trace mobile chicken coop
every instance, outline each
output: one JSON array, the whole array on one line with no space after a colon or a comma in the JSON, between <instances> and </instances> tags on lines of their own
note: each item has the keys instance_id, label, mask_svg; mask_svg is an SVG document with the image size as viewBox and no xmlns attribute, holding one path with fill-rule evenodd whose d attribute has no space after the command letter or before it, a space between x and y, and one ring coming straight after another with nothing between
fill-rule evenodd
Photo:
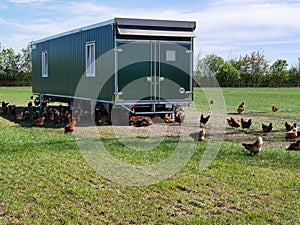
<instances>
[{"instance_id":1,"label":"mobile chicken coop","mask_svg":"<svg viewBox=\"0 0 300 225\"><path fill-rule=\"evenodd\" d=\"M33 74L32 83L33 93L50 101L66 102L71 104L76 99L87 100L94 104L104 104L108 109L117 106L137 114L164 113L174 110L174 104L185 105L191 103L193 96L192 82L193 62L193 42L196 23L192 21L180 21L122 18L115 18L112 20L100 23L70 31L32 42L32 66Z\"/></svg>"}]
</instances>

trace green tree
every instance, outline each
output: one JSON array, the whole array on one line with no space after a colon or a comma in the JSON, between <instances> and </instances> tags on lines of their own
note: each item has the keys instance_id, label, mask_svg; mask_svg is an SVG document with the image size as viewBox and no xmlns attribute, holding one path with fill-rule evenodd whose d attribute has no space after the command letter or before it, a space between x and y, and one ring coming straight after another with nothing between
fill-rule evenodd
<instances>
[{"instance_id":1,"label":"green tree","mask_svg":"<svg viewBox=\"0 0 300 225\"><path fill-rule=\"evenodd\" d=\"M193 75L193 86L200 86L201 73L202 67L202 61L200 57L200 52L197 56L195 69Z\"/></svg>"},{"instance_id":2,"label":"green tree","mask_svg":"<svg viewBox=\"0 0 300 225\"><path fill-rule=\"evenodd\" d=\"M288 83L289 79L289 72L287 68L288 65L287 60L279 59L272 64L270 68L269 79L269 86L277 87L284 86Z\"/></svg>"},{"instance_id":3,"label":"green tree","mask_svg":"<svg viewBox=\"0 0 300 225\"><path fill-rule=\"evenodd\" d=\"M27 47L22 49L21 52L18 65L19 67L19 73L20 79L27 81L31 81L32 75L32 56L31 51L31 47L30 43Z\"/></svg>"},{"instance_id":4,"label":"green tree","mask_svg":"<svg viewBox=\"0 0 300 225\"><path fill-rule=\"evenodd\" d=\"M267 76L269 67L269 63L266 60L263 52L259 51L255 51L257 52L252 52L250 55L251 74L251 76L253 85L256 86L261 86L265 76Z\"/></svg>"},{"instance_id":5,"label":"green tree","mask_svg":"<svg viewBox=\"0 0 300 225\"><path fill-rule=\"evenodd\" d=\"M201 84L201 86L211 86L216 84L214 80L217 80L221 86L232 86L251 87L270 86L274 87L283 86L300 86L300 56L298 59L298 66L292 66L289 70L287 60L279 59L270 66L269 62L265 58L263 51L255 51L242 57L241 55L238 59L231 59L226 61L221 57L214 54L206 55L203 59L198 54L194 75L195 85Z\"/></svg>"},{"instance_id":6,"label":"green tree","mask_svg":"<svg viewBox=\"0 0 300 225\"><path fill-rule=\"evenodd\" d=\"M290 84L291 86L295 86L299 87L300 85L300 56L298 59L298 65L296 66L292 66L289 70L289 76Z\"/></svg>"},{"instance_id":7,"label":"green tree","mask_svg":"<svg viewBox=\"0 0 300 225\"><path fill-rule=\"evenodd\" d=\"M253 86L251 82L252 82L250 71L250 59L248 55L243 56L245 57L240 56L238 60L231 59L230 58L229 63L238 70L239 74L239 86L247 87L248 86Z\"/></svg>"},{"instance_id":8,"label":"green tree","mask_svg":"<svg viewBox=\"0 0 300 225\"><path fill-rule=\"evenodd\" d=\"M18 63L20 56L20 54L17 54L17 56L12 48L8 48L10 49L2 49L1 54L1 63L0 67L2 68L2 75L5 81L6 80L16 80L16 76L18 72Z\"/></svg>"},{"instance_id":9,"label":"green tree","mask_svg":"<svg viewBox=\"0 0 300 225\"><path fill-rule=\"evenodd\" d=\"M31 47L29 44L26 48L22 48L21 52L17 53L11 48L6 49L2 48L0 43L0 80L5 82L26 81L31 81L32 68Z\"/></svg>"},{"instance_id":10,"label":"green tree","mask_svg":"<svg viewBox=\"0 0 300 225\"><path fill-rule=\"evenodd\" d=\"M239 86L239 82L240 78L239 75L239 71L233 66L229 63L228 62L224 62L224 63L219 69L216 73L216 77L220 85L220 86L224 86L231 87Z\"/></svg>"},{"instance_id":11,"label":"green tree","mask_svg":"<svg viewBox=\"0 0 300 225\"><path fill-rule=\"evenodd\" d=\"M228 62L232 65L239 71L240 81L241 86L262 86L265 76L267 76L269 68L269 65L265 58L264 53L260 51L255 51L251 53L250 54L249 56L247 53L244 57L240 56L238 60L232 60L232 59Z\"/></svg>"},{"instance_id":12,"label":"green tree","mask_svg":"<svg viewBox=\"0 0 300 225\"><path fill-rule=\"evenodd\" d=\"M199 55L197 59L196 69L194 73L194 79L198 79L196 81L199 85L199 79L200 81L200 85L203 86L212 86L216 85L216 74L223 65L225 63L222 57L218 56L214 54L210 54L201 59Z\"/></svg>"},{"instance_id":13,"label":"green tree","mask_svg":"<svg viewBox=\"0 0 300 225\"><path fill-rule=\"evenodd\" d=\"M3 59L2 55L2 51L1 42L0 45L0 80L3 79L4 72L3 67L3 63L1 62L3 61L2 57Z\"/></svg>"}]
</instances>

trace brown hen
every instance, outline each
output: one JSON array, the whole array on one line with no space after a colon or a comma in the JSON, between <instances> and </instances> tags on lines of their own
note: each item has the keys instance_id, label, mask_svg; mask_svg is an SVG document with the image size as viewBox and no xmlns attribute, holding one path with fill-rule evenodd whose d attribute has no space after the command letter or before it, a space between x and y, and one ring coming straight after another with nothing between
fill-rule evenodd
<instances>
[{"instance_id":1,"label":"brown hen","mask_svg":"<svg viewBox=\"0 0 300 225\"><path fill-rule=\"evenodd\" d=\"M206 117L202 114L201 113L200 120L200 127L205 127L205 126L208 121L210 117L210 115L206 116Z\"/></svg>"},{"instance_id":2,"label":"brown hen","mask_svg":"<svg viewBox=\"0 0 300 225\"><path fill-rule=\"evenodd\" d=\"M75 125L76 127L77 121L78 123L80 119L79 118L78 116L77 118L73 118L72 121L65 126L64 131L65 135L67 133L72 133L75 129Z\"/></svg>"},{"instance_id":3,"label":"brown hen","mask_svg":"<svg viewBox=\"0 0 300 225\"><path fill-rule=\"evenodd\" d=\"M295 123L289 124L286 120L285 125L286 131L289 131L297 127L297 123Z\"/></svg>"},{"instance_id":4,"label":"brown hen","mask_svg":"<svg viewBox=\"0 0 300 225\"><path fill-rule=\"evenodd\" d=\"M262 129L264 133L268 133L268 132L272 131L273 127L271 122L269 125L264 125L266 124L262 123Z\"/></svg>"},{"instance_id":5,"label":"brown hen","mask_svg":"<svg viewBox=\"0 0 300 225\"><path fill-rule=\"evenodd\" d=\"M241 121L242 128L245 129L245 128L249 129L252 124L252 120L250 119L247 121L242 118Z\"/></svg>"},{"instance_id":6,"label":"brown hen","mask_svg":"<svg viewBox=\"0 0 300 225\"><path fill-rule=\"evenodd\" d=\"M237 119L235 119L232 117L228 118L227 119L228 125L235 128L241 127L240 126L239 122L241 122Z\"/></svg>"},{"instance_id":7,"label":"brown hen","mask_svg":"<svg viewBox=\"0 0 300 225\"><path fill-rule=\"evenodd\" d=\"M300 151L300 140L299 140L292 142L288 148L287 150Z\"/></svg>"},{"instance_id":8,"label":"brown hen","mask_svg":"<svg viewBox=\"0 0 300 225\"><path fill-rule=\"evenodd\" d=\"M200 130L198 138L198 141L204 141L205 135L205 130L203 129L201 130Z\"/></svg>"},{"instance_id":9,"label":"brown hen","mask_svg":"<svg viewBox=\"0 0 300 225\"><path fill-rule=\"evenodd\" d=\"M272 111L274 112L278 111L279 107L277 107L274 105L272 105Z\"/></svg>"},{"instance_id":10,"label":"brown hen","mask_svg":"<svg viewBox=\"0 0 300 225\"><path fill-rule=\"evenodd\" d=\"M36 126L36 127L40 127L43 126L45 118L43 115L42 117L35 120L34 121L31 125L31 127Z\"/></svg>"},{"instance_id":11,"label":"brown hen","mask_svg":"<svg viewBox=\"0 0 300 225\"><path fill-rule=\"evenodd\" d=\"M256 154L261 150L263 142L262 137L259 136L255 142L253 143L242 143L242 144L246 149L250 151L250 155L251 153Z\"/></svg>"},{"instance_id":12,"label":"brown hen","mask_svg":"<svg viewBox=\"0 0 300 225\"><path fill-rule=\"evenodd\" d=\"M285 139L288 140L289 139L293 139L297 138L298 134L298 129L297 128L293 128L293 129L287 132L286 133Z\"/></svg>"}]
</instances>

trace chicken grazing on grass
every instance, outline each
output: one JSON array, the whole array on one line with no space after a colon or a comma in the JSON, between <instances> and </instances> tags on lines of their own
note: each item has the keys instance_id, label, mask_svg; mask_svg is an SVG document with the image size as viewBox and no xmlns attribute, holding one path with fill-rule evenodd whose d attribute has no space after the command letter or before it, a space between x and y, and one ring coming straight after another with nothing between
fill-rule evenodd
<instances>
[{"instance_id":1,"label":"chicken grazing on grass","mask_svg":"<svg viewBox=\"0 0 300 225\"><path fill-rule=\"evenodd\" d=\"M42 97L41 107L42 105L42 107L46 107L48 102L48 100L44 97Z\"/></svg>"},{"instance_id":2,"label":"chicken grazing on grass","mask_svg":"<svg viewBox=\"0 0 300 225\"><path fill-rule=\"evenodd\" d=\"M198 140L199 141L204 141L205 137L205 130L203 129L201 129L199 133Z\"/></svg>"},{"instance_id":3,"label":"chicken grazing on grass","mask_svg":"<svg viewBox=\"0 0 300 225\"><path fill-rule=\"evenodd\" d=\"M65 135L67 133L72 133L75 129L75 127L78 121L79 123L80 119L78 116L77 118L73 118L72 121L65 126L64 131Z\"/></svg>"},{"instance_id":4,"label":"chicken grazing on grass","mask_svg":"<svg viewBox=\"0 0 300 225\"><path fill-rule=\"evenodd\" d=\"M8 107L7 107L9 103L9 102L2 101L2 106L0 110L0 113L4 114L8 111Z\"/></svg>"},{"instance_id":5,"label":"chicken grazing on grass","mask_svg":"<svg viewBox=\"0 0 300 225\"><path fill-rule=\"evenodd\" d=\"M20 112L20 113L14 115L14 122L17 123L19 121L24 120L25 116L25 114L26 108L22 108Z\"/></svg>"},{"instance_id":6,"label":"chicken grazing on grass","mask_svg":"<svg viewBox=\"0 0 300 225\"><path fill-rule=\"evenodd\" d=\"M42 116L42 117L35 120L34 121L31 125L31 127L42 127L44 123L45 119L45 116Z\"/></svg>"},{"instance_id":7,"label":"chicken grazing on grass","mask_svg":"<svg viewBox=\"0 0 300 225\"><path fill-rule=\"evenodd\" d=\"M12 108L12 105L8 105L7 109L8 107L8 112L11 112Z\"/></svg>"},{"instance_id":8,"label":"chicken grazing on grass","mask_svg":"<svg viewBox=\"0 0 300 225\"><path fill-rule=\"evenodd\" d=\"M53 121L52 122L53 126L56 126L61 123L60 117L56 115Z\"/></svg>"},{"instance_id":9,"label":"chicken grazing on grass","mask_svg":"<svg viewBox=\"0 0 300 225\"><path fill-rule=\"evenodd\" d=\"M11 115L14 116L16 115L16 106L14 105L9 105L8 108L8 113L9 111Z\"/></svg>"},{"instance_id":10,"label":"chicken grazing on grass","mask_svg":"<svg viewBox=\"0 0 300 225\"><path fill-rule=\"evenodd\" d=\"M294 139L297 138L298 134L298 132L299 132L297 128L293 128L292 130L286 132L285 140L286 138L286 140L290 139Z\"/></svg>"},{"instance_id":11,"label":"chicken grazing on grass","mask_svg":"<svg viewBox=\"0 0 300 225\"><path fill-rule=\"evenodd\" d=\"M288 148L287 150L300 151L300 140L299 140L292 142Z\"/></svg>"},{"instance_id":12,"label":"chicken grazing on grass","mask_svg":"<svg viewBox=\"0 0 300 225\"><path fill-rule=\"evenodd\" d=\"M55 114L54 117L53 121L52 119L52 124L55 126L59 124L60 122L61 124L61 118L59 114Z\"/></svg>"},{"instance_id":13,"label":"chicken grazing on grass","mask_svg":"<svg viewBox=\"0 0 300 225\"><path fill-rule=\"evenodd\" d=\"M294 129L295 128L297 128L297 123L295 123L289 124L286 120L285 124L286 130L287 132Z\"/></svg>"},{"instance_id":14,"label":"chicken grazing on grass","mask_svg":"<svg viewBox=\"0 0 300 225\"><path fill-rule=\"evenodd\" d=\"M274 105L272 105L272 111L275 112L279 110L279 107L277 107Z\"/></svg>"},{"instance_id":15,"label":"chicken grazing on grass","mask_svg":"<svg viewBox=\"0 0 300 225\"><path fill-rule=\"evenodd\" d=\"M24 118L26 121L30 120L30 113L27 109L24 113Z\"/></svg>"},{"instance_id":16,"label":"chicken grazing on grass","mask_svg":"<svg viewBox=\"0 0 300 225\"><path fill-rule=\"evenodd\" d=\"M36 97L34 101L34 105L37 106L39 106L40 102L40 101L39 97Z\"/></svg>"},{"instance_id":17,"label":"chicken grazing on grass","mask_svg":"<svg viewBox=\"0 0 300 225\"><path fill-rule=\"evenodd\" d=\"M243 112L244 110L244 108L237 108L237 111L239 114Z\"/></svg>"},{"instance_id":18,"label":"chicken grazing on grass","mask_svg":"<svg viewBox=\"0 0 300 225\"><path fill-rule=\"evenodd\" d=\"M183 123L185 118L185 114L183 110L178 111L175 115L175 121L179 123Z\"/></svg>"},{"instance_id":19,"label":"chicken grazing on grass","mask_svg":"<svg viewBox=\"0 0 300 225\"><path fill-rule=\"evenodd\" d=\"M241 121L242 128L245 129L245 128L249 129L252 124L252 120L250 119L247 121L242 118Z\"/></svg>"},{"instance_id":20,"label":"chicken grazing on grass","mask_svg":"<svg viewBox=\"0 0 300 225\"><path fill-rule=\"evenodd\" d=\"M205 115L201 114L200 119L200 127L205 127L207 122L208 122L208 121L210 117L210 115L209 115L205 117L203 116Z\"/></svg>"},{"instance_id":21,"label":"chicken grazing on grass","mask_svg":"<svg viewBox=\"0 0 300 225\"><path fill-rule=\"evenodd\" d=\"M73 119L72 114L72 112L67 112L66 117L66 119L67 123L71 123L72 121L72 117Z\"/></svg>"},{"instance_id":22,"label":"chicken grazing on grass","mask_svg":"<svg viewBox=\"0 0 300 225\"><path fill-rule=\"evenodd\" d=\"M16 123L24 118L24 112L20 112L19 114L14 115L14 122Z\"/></svg>"},{"instance_id":23,"label":"chicken grazing on grass","mask_svg":"<svg viewBox=\"0 0 300 225\"><path fill-rule=\"evenodd\" d=\"M238 119L235 119L232 117L228 118L227 119L228 125L234 128L236 128L240 127L239 121L240 122Z\"/></svg>"},{"instance_id":24,"label":"chicken grazing on grass","mask_svg":"<svg viewBox=\"0 0 300 225\"><path fill-rule=\"evenodd\" d=\"M269 125L264 125L266 124L262 123L262 129L264 133L268 133L268 132L272 131L273 128L272 123L269 123Z\"/></svg>"},{"instance_id":25,"label":"chicken grazing on grass","mask_svg":"<svg viewBox=\"0 0 300 225\"><path fill-rule=\"evenodd\" d=\"M38 119L39 113L37 109L35 112L34 110L32 117L34 120Z\"/></svg>"},{"instance_id":26,"label":"chicken grazing on grass","mask_svg":"<svg viewBox=\"0 0 300 225\"><path fill-rule=\"evenodd\" d=\"M242 113L244 111L245 107L245 103L243 102L241 103L240 104L238 108L237 107L237 112L240 113Z\"/></svg>"},{"instance_id":27,"label":"chicken grazing on grass","mask_svg":"<svg viewBox=\"0 0 300 225\"><path fill-rule=\"evenodd\" d=\"M49 120L52 121L54 120L55 116L54 112L52 109L49 113Z\"/></svg>"},{"instance_id":28,"label":"chicken grazing on grass","mask_svg":"<svg viewBox=\"0 0 300 225\"><path fill-rule=\"evenodd\" d=\"M69 112L68 111L64 111L64 109L61 113L60 120L61 123L65 124L69 122L68 115L69 117Z\"/></svg>"},{"instance_id":29,"label":"chicken grazing on grass","mask_svg":"<svg viewBox=\"0 0 300 225\"><path fill-rule=\"evenodd\" d=\"M6 107L1 107L0 110L1 115L2 114L6 114L6 113L8 110L8 108Z\"/></svg>"},{"instance_id":30,"label":"chicken grazing on grass","mask_svg":"<svg viewBox=\"0 0 300 225\"><path fill-rule=\"evenodd\" d=\"M2 101L2 107L7 107L9 103L9 102Z\"/></svg>"},{"instance_id":31,"label":"chicken grazing on grass","mask_svg":"<svg viewBox=\"0 0 300 225\"><path fill-rule=\"evenodd\" d=\"M245 148L246 149L250 151L250 155L251 153L256 154L261 150L263 143L262 137L259 136L255 142L253 143L242 143L242 144Z\"/></svg>"}]
</instances>

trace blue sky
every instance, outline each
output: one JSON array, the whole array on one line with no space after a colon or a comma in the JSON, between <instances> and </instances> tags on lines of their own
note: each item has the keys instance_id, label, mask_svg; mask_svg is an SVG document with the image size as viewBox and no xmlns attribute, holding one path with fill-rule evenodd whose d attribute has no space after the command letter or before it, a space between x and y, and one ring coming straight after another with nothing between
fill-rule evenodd
<instances>
[{"instance_id":1,"label":"blue sky","mask_svg":"<svg viewBox=\"0 0 300 225\"><path fill-rule=\"evenodd\" d=\"M209 1L191 0L187 1L177 0L113 0L107 1L83 0L72 0L68 1L56 0L1 0L0 5L0 43L3 48L11 47L17 51L25 47L30 41L39 39L73 29L108 20L117 17L183 20L192 20L197 22L195 45L195 55L203 56L213 53L222 57L226 60L230 58L235 58L258 50L263 51L267 60L271 63L278 59L287 59L290 65L296 65L300 56L300 0L281 1L275 0L215 0Z\"/></svg>"}]
</instances>

